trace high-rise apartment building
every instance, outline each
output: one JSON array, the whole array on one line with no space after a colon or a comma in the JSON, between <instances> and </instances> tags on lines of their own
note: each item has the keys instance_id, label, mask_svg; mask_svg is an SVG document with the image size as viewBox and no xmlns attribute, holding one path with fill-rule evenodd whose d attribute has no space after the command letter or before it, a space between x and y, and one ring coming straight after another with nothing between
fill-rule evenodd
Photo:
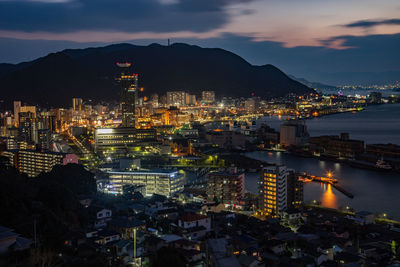
<instances>
[{"instance_id":1,"label":"high-rise apartment building","mask_svg":"<svg viewBox=\"0 0 400 267\"><path fill-rule=\"evenodd\" d=\"M19 172L27 174L30 177L34 177L38 175L43 172L50 172L55 165L66 165L70 163L78 163L78 157L74 154L68 154L52 152L42 152L31 150L9 150L3 152L3 155L8 157L11 163Z\"/></svg>"},{"instance_id":2,"label":"high-rise apartment building","mask_svg":"<svg viewBox=\"0 0 400 267\"><path fill-rule=\"evenodd\" d=\"M213 91L202 91L202 102L205 103L211 103L215 102L215 92Z\"/></svg>"},{"instance_id":3,"label":"high-rise apartment building","mask_svg":"<svg viewBox=\"0 0 400 267\"><path fill-rule=\"evenodd\" d=\"M15 125L18 126L19 122L19 114L21 106L21 101L14 101L14 115Z\"/></svg>"},{"instance_id":4,"label":"high-rise apartment building","mask_svg":"<svg viewBox=\"0 0 400 267\"><path fill-rule=\"evenodd\" d=\"M84 110L83 109L83 100L80 98L73 98L72 101L73 106L73 110L78 111Z\"/></svg>"},{"instance_id":5,"label":"high-rise apartment building","mask_svg":"<svg viewBox=\"0 0 400 267\"><path fill-rule=\"evenodd\" d=\"M225 204L238 204L244 198L245 188L245 183L244 185L245 178L245 174L242 172L238 172L236 168L231 168L226 171L220 172L212 172L207 175L207 190L206 188L207 196L209 201L218 201Z\"/></svg>"},{"instance_id":6,"label":"high-rise apartment building","mask_svg":"<svg viewBox=\"0 0 400 267\"><path fill-rule=\"evenodd\" d=\"M191 105L196 105L196 95L192 94L186 93L186 99L185 104L188 105L193 106Z\"/></svg>"},{"instance_id":7,"label":"high-rise apartment building","mask_svg":"<svg viewBox=\"0 0 400 267\"><path fill-rule=\"evenodd\" d=\"M251 97L253 98L248 98L245 102L245 106L246 112L250 113L254 113L258 110L259 104L259 99L255 97Z\"/></svg>"},{"instance_id":8,"label":"high-rise apartment building","mask_svg":"<svg viewBox=\"0 0 400 267\"><path fill-rule=\"evenodd\" d=\"M37 130L37 138L36 143L41 150L43 151L47 151L51 149L51 142L52 140L51 131L47 129L41 129Z\"/></svg>"},{"instance_id":9,"label":"high-rise apartment building","mask_svg":"<svg viewBox=\"0 0 400 267\"><path fill-rule=\"evenodd\" d=\"M121 69L121 75L116 79L119 81L121 89L121 104L122 118L122 122L121 127L130 127L135 128L135 108L137 99L138 89L138 74L132 73L128 71L132 63L125 62L127 63L116 63Z\"/></svg>"},{"instance_id":10,"label":"high-rise apartment building","mask_svg":"<svg viewBox=\"0 0 400 267\"><path fill-rule=\"evenodd\" d=\"M260 209L264 214L274 216L278 216L279 213L287 209L287 181L289 173L288 169L284 166L269 166L263 168L260 174L259 186L260 200Z\"/></svg>"},{"instance_id":11,"label":"high-rise apartment building","mask_svg":"<svg viewBox=\"0 0 400 267\"><path fill-rule=\"evenodd\" d=\"M23 106L21 105L21 101L14 101L14 117L15 125L18 126L20 122L20 113L28 113L32 114L32 118L36 118L36 107L34 106Z\"/></svg>"},{"instance_id":12,"label":"high-rise apartment building","mask_svg":"<svg viewBox=\"0 0 400 267\"><path fill-rule=\"evenodd\" d=\"M296 175L295 171L289 169L288 172L289 172L287 178L287 207L288 209L293 208L297 208L303 204L304 200L304 191L303 189L304 185L303 181L300 181L298 175Z\"/></svg>"},{"instance_id":13,"label":"high-rise apartment building","mask_svg":"<svg viewBox=\"0 0 400 267\"><path fill-rule=\"evenodd\" d=\"M186 97L187 93L184 91L170 91L166 93L167 97L167 105L172 106L182 106L186 105Z\"/></svg>"},{"instance_id":14,"label":"high-rise apartment building","mask_svg":"<svg viewBox=\"0 0 400 267\"><path fill-rule=\"evenodd\" d=\"M43 126L43 129L47 129L51 131L49 132L56 132L57 130L57 120L56 116L50 114L52 113L49 112L45 112L40 115L40 120Z\"/></svg>"}]
</instances>

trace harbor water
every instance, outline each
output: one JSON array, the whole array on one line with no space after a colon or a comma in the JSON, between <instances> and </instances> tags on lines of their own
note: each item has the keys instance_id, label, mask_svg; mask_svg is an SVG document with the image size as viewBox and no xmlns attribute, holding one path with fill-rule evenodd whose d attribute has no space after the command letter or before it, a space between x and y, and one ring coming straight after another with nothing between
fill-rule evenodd
<instances>
[{"instance_id":1,"label":"harbor water","mask_svg":"<svg viewBox=\"0 0 400 267\"><path fill-rule=\"evenodd\" d=\"M304 191L304 198L307 203L317 199L324 206L334 208L341 208L349 206L357 210L366 210L376 213L385 213L396 219L400 219L400 207L396 205L400 195L400 173L387 173L376 171L354 168L344 164L310 158L305 158L281 152L258 151L246 153L248 157L270 163L282 164L297 171L306 172L310 174L324 176L328 171L332 171L342 187L354 195L352 200L330 186L313 182L305 184ZM350 133L351 139L363 140L367 143L389 143L400 144L400 104L391 104L367 107L364 111L356 113L345 113L326 116L309 120L306 123L311 136L330 135L346 132ZM257 186L258 174L251 173L246 176L246 189L251 192L257 193ZM267 117L267 121L274 128L279 130L279 125L284 122L274 117Z\"/></svg>"}]
</instances>

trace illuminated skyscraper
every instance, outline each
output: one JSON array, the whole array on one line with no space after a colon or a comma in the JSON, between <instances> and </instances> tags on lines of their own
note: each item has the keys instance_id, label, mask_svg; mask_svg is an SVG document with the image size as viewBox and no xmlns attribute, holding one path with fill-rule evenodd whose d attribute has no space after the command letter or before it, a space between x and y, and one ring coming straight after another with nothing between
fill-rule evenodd
<instances>
[{"instance_id":1,"label":"illuminated skyscraper","mask_svg":"<svg viewBox=\"0 0 400 267\"><path fill-rule=\"evenodd\" d=\"M135 106L138 87L138 74L129 73L129 68L131 65L131 63L127 62L125 63L116 63L122 70L120 77L116 79L119 81L121 88L121 100L122 118L122 122L121 127L135 127Z\"/></svg>"},{"instance_id":2,"label":"illuminated skyscraper","mask_svg":"<svg viewBox=\"0 0 400 267\"><path fill-rule=\"evenodd\" d=\"M270 166L263 168L260 174L259 186L260 200L260 210L268 215L276 216L282 211L287 210L287 181L289 173L288 169L284 166Z\"/></svg>"},{"instance_id":3,"label":"illuminated skyscraper","mask_svg":"<svg viewBox=\"0 0 400 267\"><path fill-rule=\"evenodd\" d=\"M82 110L83 100L80 98L74 98L72 99L73 105L73 110L77 111L78 110Z\"/></svg>"},{"instance_id":4,"label":"illuminated skyscraper","mask_svg":"<svg viewBox=\"0 0 400 267\"><path fill-rule=\"evenodd\" d=\"M19 114L21 106L21 101L14 101L14 115L15 125L18 126L19 124Z\"/></svg>"}]
</instances>

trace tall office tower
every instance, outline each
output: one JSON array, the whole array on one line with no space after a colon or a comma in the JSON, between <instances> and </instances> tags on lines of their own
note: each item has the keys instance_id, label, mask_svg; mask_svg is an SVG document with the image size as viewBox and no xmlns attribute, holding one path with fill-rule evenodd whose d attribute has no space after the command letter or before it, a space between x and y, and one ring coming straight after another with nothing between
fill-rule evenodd
<instances>
[{"instance_id":1,"label":"tall office tower","mask_svg":"<svg viewBox=\"0 0 400 267\"><path fill-rule=\"evenodd\" d=\"M15 125L18 126L19 124L19 114L21 106L21 101L14 101L14 117Z\"/></svg>"},{"instance_id":2,"label":"tall office tower","mask_svg":"<svg viewBox=\"0 0 400 267\"><path fill-rule=\"evenodd\" d=\"M34 113L27 111L29 112L19 112L18 115L18 120L19 124L23 124L24 122L28 122L35 121L36 115Z\"/></svg>"},{"instance_id":3,"label":"tall office tower","mask_svg":"<svg viewBox=\"0 0 400 267\"><path fill-rule=\"evenodd\" d=\"M41 150L42 151L47 151L51 149L51 131L47 129L38 129L37 132L37 141L36 143Z\"/></svg>"},{"instance_id":4,"label":"tall office tower","mask_svg":"<svg viewBox=\"0 0 400 267\"><path fill-rule=\"evenodd\" d=\"M72 101L73 106L73 110L78 111L78 110L82 110L83 108L83 100L80 98L73 98Z\"/></svg>"},{"instance_id":5,"label":"tall office tower","mask_svg":"<svg viewBox=\"0 0 400 267\"><path fill-rule=\"evenodd\" d=\"M260 210L267 215L276 216L282 211L287 210L287 181L289 172L285 166L269 166L263 168L260 174L259 188L260 196Z\"/></svg>"},{"instance_id":6,"label":"tall office tower","mask_svg":"<svg viewBox=\"0 0 400 267\"><path fill-rule=\"evenodd\" d=\"M124 63L116 63L122 70L120 77L116 79L119 81L121 88L121 98L122 118L122 122L121 127L135 127L135 107L138 88L138 74L130 73L129 70L131 63L128 62Z\"/></svg>"},{"instance_id":7,"label":"tall office tower","mask_svg":"<svg viewBox=\"0 0 400 267\"><path fill-rule=\"evenodd\" d=\"M186 105L195 105L196 103L196 95L191 95L193 94L186 93L186 97L185 102Z\"/></svg>"},{"instance_id":8,"label":"tall office tower","mask_svg":"<svg viewBox=\"0 0 400 267\"><path fill-rule=\"evenodd\" d=\"M57 126L57 120L56 116L50 114L52 113L48 112L45 112L47 113L42 113L40 117L40 121L41 121L43 125L43 129L49 129L51 133L52 132L56 132Z\"/></svg>"}]
</instances>

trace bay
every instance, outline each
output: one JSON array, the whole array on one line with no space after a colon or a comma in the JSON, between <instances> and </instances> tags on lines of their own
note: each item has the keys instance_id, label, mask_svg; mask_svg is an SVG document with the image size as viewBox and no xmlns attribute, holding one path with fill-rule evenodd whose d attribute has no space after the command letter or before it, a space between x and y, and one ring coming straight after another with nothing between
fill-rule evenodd
<instances>
[{"instance_id":1,"label":"bay","mask_svg":"<svg viewBox=\"0 0 400 267\"><path fill-rule=\"evenodd\" d=\"M365 210L377 213L386 213L390 216L396 219L400 219L400 206L397 205L400 195L400 175L397 173L385 173L374 171L354 168L344 164L310 158L304 158L280 152L255 151L244 154L248 157L266 162L284 165L297 171L304 172L315 175L325 175L328 171L333 172L334 177L338 179L339 184L354 195L353 200L347 197L332 187L319 183L312 182L304 184L304 201L308 203L314 200L320 201L323 206L331 208L342 208L349 206L358 211ZM246 174L246 190L253 193L257 193L257 189L258 173Z\"/></svg>"},{"instance_id":2,"label":"bay","mask_svg":"<svg viewBox=\"0 0 400 267\"><path fill-rule=\"evenodd\" d=\"M377 144L388 143L400 144L400 104L385 104L383 105L368 106L364 111L353 113L342 113L309 119L306 122L306 123L310 136L331 135L338 135L343 132L349 133L351 139L362 140L369 144L373 143ZM263 117L261 120L275 129L279 131L279 127L286 120L283 118L279 118L275 116Z\"/></svg>"}]
</instances>

